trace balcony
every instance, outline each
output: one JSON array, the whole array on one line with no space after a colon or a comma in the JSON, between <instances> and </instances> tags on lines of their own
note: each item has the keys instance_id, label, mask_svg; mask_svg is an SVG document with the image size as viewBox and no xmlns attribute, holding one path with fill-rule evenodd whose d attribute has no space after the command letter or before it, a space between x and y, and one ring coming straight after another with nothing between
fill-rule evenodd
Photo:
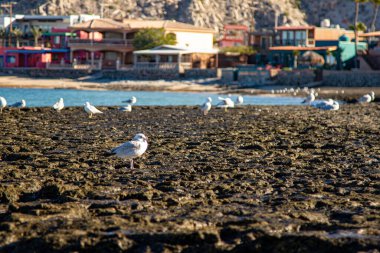
<instances>
[{"instance_id":1,"label":"balcony","mask_svg":"<svg viewBox=\"0 0 380 253\"><path fill-rule=\"evenodd\" d=\"M134 40L128 39L104 39L100 40L82 39L70 39L68 42L69 47L100 47L105 48L103 47L110 48L115 47L115 46L119 47L121 46L125 48L125 47L132 48L132 41Z\"/></svg>"},{"instance_id":2,"label":"balcony","mask_svg":"<svg viewBox=\"0 0 380 253\"><path fill-rule=\"evenodd\" d=\"M275 46L306 46L308 45L306 39L298 39L294 40L295 39L291 40L275 40Z\"/></svg>"}]
</instances>

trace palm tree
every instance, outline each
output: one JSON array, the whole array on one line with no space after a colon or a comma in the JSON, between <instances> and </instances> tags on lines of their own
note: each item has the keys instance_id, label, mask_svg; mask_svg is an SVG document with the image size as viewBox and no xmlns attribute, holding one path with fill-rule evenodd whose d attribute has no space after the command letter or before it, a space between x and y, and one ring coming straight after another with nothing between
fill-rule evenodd
<instances>
[{"instance_id":1,"label":"palm tree","mask_svg":"<svg viewBox=\"0 0 380 253\"><path fill-rule=\"evenodd\" d=\"M5 45L6 37L7 33L5 28L1 28L0 31L1 46L4 47Z\"/></svg>"},{"instance_id":2,"label":"palm tree","mask_svg":"<svg viewBox=\"0 0 380 253\"><path fill-rule=\"evenodd\" d=\"M32 32L34 39L34 46L37 47L39 38L42 36L42 32L39 28L33 27L32 26L31 31Z\"/></svg>"},{"instance_id":3,"label":"palm tree","mask_svg":"<svg viewBox=\"0 0 380 253\"><path fill-rule=\"evenodd\" d=\"M364 3L369 1L367 0L353 0L355 3L355 17L354 24L355 42L355 56L354 67L357 68L357 64L358 46L358 23L359 11L359 7L360 3Z\"/></svg>"},{"instance_id":4,"label":"palm tree","mask_svg":"<svg viewBox=\"0 0 380 253\"><path fill-rule=\"evenodd\" d=\"M380 5L380 0L370 0L370 1L373 5L373 15L370 27L370 31L372 31L372 32L376 30L376 24L378 12Z\"/></svg>"},{"instance_id":5,"label":"palm tree","mask_svg":"<svg viewBox=\"0 0 380 253\"><path fill-rule=\"evenodd\" d=\"M12 33L13 35L16 39L16 47L19 47L20 45L20 38L23 34L22 30L21 30L17 28L16 28L14 29L13 29Z\"/></svg>"}]
</instances>

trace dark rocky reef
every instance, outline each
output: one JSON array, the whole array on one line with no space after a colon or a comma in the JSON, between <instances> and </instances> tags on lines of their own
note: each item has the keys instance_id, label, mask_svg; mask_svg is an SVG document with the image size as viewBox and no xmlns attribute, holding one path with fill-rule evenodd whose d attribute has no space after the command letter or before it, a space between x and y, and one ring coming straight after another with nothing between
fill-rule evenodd
<instances>
[{"instance_id":1,"label":"dark rocky reef","mask_svg":"<svg viewBox=\"0 0 380 253\"><path fill-rule=\"evenodd\" d=\"M361 105L343 105L341 110L332 112L305 107L264 107L246 106L227 111L213 109L207 117L202 117L196 107L134 107L132 113L123 113L111 107L103 107L104 114L88 119L82 108L66 108L59 114L49 108L30 108L19 111L6 109L0 117L0 252L377 252L380 240L380 204L379 200L380 174L379 104ZM108 150L130 139L138 132L144 132L149 137L149 148L144 156L136 160L134 171L128 168L130 162L108 157Z\"/></svg>"}]
</instances>

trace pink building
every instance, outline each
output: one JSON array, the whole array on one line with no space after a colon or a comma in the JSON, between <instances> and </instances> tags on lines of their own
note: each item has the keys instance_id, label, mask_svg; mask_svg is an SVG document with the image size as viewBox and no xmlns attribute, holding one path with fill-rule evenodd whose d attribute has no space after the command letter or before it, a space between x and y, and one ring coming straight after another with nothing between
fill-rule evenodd
<instances>
[{"instance_id":1,"label":"pink building","mask_svg":"<svg viewBox=\"0 0 380 253\"><path fill-rule=\"evenodd\" d=\"M243 25L224 25L223 34L223 38L218 41L219 43L219 47L221 48L225 47L240 46L246 46L248 45L249 33L249 29L247 26Z\"/></svg>"}]
</instances>

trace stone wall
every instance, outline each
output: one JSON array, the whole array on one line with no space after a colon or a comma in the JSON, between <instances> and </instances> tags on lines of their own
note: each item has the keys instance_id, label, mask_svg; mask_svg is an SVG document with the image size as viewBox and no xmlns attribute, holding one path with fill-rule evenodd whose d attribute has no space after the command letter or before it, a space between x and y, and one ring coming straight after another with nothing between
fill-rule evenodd
<instances>
[{"instance_id":1,"label":"stone wall","mask_svg":"<svg viewBox=\"0 0 380 253\"><path fill-rule=\"evenodd\" d=\"M323 73L323 86L330 86L353 87L366 87L375 86L380 87L380 71L328 71L324 70Z\"/></svg>"},{"instance_id":2,"label":"stone wall","mask_svg":"<svg viewBox=\"0 0 380 253\"><path fill-rule=\"evenodd\" d=\"M309 69L305 70L301 70L285 71L280 71L277 76L276 79L276 84L278 85L291 86L300 86L305 85L311 83L315 81L315 74L314 70L310 70Z\"/></svg>"},{"instance_id":3,"label":"stone wall","mask_svg":"<svg viewBox=\"0 0 380 253\"><path fill-rule=\"evenodd\" d=\"M237 70L234 68L225 68L221 69L221 82L224 84L232 84L230 83L234 82L234 72Z\"/></svg>"},{"instance_id":4,"label":"stone wall","mask_svg":"<svg viewBox=\"0 0 380 253\"><path fill-rule=\"evenodd\" d=\"M266 70L258 70L252 71L246 70L242 69L244 70L239 70L238 74L238 78L239 86L242 87L249 87L265 85L265 84L270 78L270 72Z\"/></svg>"},{"instance_id":5,"label":"stone wall","mask_svg":"<svg viewBox=\"0 0 380 253\"><path fill-rule=\"evenodd\" d=\"M1 69L0 72L6 75L12 75L29 77L42 78L69 78L73 79L82 77L99 73L99 71L89 70L84 70L64 69L60 70L44 69L30 69L24 68L26 69L18 68L8 68L6 69Z\"/></svg>"},{"instance_id":6,"label":"stone wall","mask_svg":"<svg viewBox=\"0 0 380 253\"><path fill-rule=\"evenodd\" d=\"M185 78L194 79L210 78L214 78L218 76L218 70L216 69L186 69L184 75Z\"/></svg>"},{"instance_id":7,"label":"stone wall","mask_svg":"<svg viewBox=\"0 0 380 253\"><path fill-rule=\"evenodd\" d=\"M166 70L160 69L127 69L125 70L118 70L120 71L112 70L103 70L103 78L113 80L156 80L163 79L168 80L175 79L179 79L179 74L177 69L164 69Z\"/></svg>"}]
</instances>

